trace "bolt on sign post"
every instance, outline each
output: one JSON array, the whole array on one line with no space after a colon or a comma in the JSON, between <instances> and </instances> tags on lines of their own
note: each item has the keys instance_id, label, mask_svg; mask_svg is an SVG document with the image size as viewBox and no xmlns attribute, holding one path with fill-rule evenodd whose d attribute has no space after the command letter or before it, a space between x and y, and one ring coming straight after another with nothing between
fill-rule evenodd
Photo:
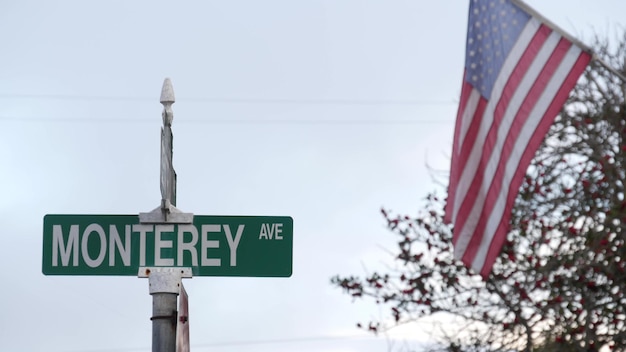
<instances>
[{"instance_id":1,"label":"bolt on sign post","mask_svg":"<svg viewBox=\"0 0 626 352\"><path fill-rule=\"evenodd\" d=\"M135 215L77 215L49 214L44 216L43 227L43 251L42 272L46 275L117 275L136 276L149 279L149 291L153 298L152 335L152 351L157 352L174 352L176 348L176 330L182 316L187 320L188 312L179 316L177 309L177 299L182 290L182 279L194 276L285 277L290 277L292 273L293 243L293 219L288 216L242 216L196 215L176 209L176 173L173 167L173 136L171 128L173 117L172 105L175 101L173 88L170 80L166 78L163 85L160 102L165 106L162 114L160 180L161 204L152 211ZM188 331L188 325L183 325L183 331Z\"/></svg>"}]
</instances>

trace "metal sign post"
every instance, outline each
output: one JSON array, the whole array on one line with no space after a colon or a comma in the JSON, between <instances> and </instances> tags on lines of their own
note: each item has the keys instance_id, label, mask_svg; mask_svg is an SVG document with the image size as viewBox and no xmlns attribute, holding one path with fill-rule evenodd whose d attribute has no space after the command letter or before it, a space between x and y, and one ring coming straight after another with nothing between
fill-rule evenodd
<instances>
[{"instance_id":1,"label":"metal sign post","mask_svg":"<svg viewBox=\"0 0 626 352\"><path fill-rule=\"evenodd\" d=\"M149 278L149 292L153 299L152 322L152 352L176 352L177 297L180 292L182 278L192 278L191 268L171 267L141 267L137 276ZM176 208L176 174L172 164L173 149L171 125L173 120L172 105L175 101L174 92L170 79L166 78L163 85L160 100L164 107L162 115L163 119L163 127L161 131L161 145L160 184L162 198L160 206L148 213L139 213L139 220L140 224L192 224L194 215L190 213L184 213Z\"/></svg>"}]
</instances>

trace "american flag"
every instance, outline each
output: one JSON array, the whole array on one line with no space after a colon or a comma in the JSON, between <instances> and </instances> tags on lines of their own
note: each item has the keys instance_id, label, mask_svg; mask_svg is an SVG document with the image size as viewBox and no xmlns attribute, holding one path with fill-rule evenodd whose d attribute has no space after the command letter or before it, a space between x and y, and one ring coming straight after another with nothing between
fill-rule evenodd
<instances>
[{"instance_id":1,"label":"american flag","mask_svg":"<svg viewBox=\"0 0 626 352\"><path fill-rule=\"evenodd\" d=\"M513 204L530 162L579 77L591 59L591 54L577 45L569 37L523 5L511 0L470 0L465 66L460 102L456 121L445 220L453 224L453 240L455 256L484 277L488 276L506 238Z\"/></svg>"}]
</instances>

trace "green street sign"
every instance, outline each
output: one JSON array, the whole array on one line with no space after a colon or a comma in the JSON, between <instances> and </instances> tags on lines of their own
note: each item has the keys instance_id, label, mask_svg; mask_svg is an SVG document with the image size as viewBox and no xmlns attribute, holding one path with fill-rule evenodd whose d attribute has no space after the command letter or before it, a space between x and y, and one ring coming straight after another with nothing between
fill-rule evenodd
<instances>
[{"instance_id":1,"label":"green street sign","mask_svg":"<svg viewBox=\"0 0 626 352\"><path fill-rule=\"evenodd\" d=\"M138 215L46 215L44 219L43 240L43 259L42 270L45 275L122 275L137 276L140 267L190 267L194 276L286 277L292 275L293 239L293 218L281 216L194 216L192 224L140 224Z\"/></svg>"}]
</instances>

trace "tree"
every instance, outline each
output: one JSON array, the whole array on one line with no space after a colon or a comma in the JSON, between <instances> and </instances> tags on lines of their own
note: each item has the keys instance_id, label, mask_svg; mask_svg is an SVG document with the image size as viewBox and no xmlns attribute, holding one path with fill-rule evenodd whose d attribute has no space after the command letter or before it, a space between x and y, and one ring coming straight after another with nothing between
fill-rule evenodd
<instances>
[{"instance_id":1,"label":"tree","mask_svg":"<svg viewBox=\"0 0 626 352\"><path fill-rule=\"evenodd\" d=\"M507 241L488 278L484 281L452 257L452 227L442 221L444 200L433 193L426 197L424 207L416 216L401 216L382 211L390 230L398 239L395 266L386 272L375 272L365 277L333 277L330 282L355 298L370 298L388 308L389 317L359 325L375 334L402 323L437 318L450 322L441 333L439 342L432 350L457 351L550 351L598 351L603 345L615 350L626 350L626 201L624 187L626 176L626 107L624 100L624 82L601 65L594 64L588 68L553 125L527 172L525 181L516 200ZM610 65L626 71L626 37L622 37L617 46L596 38L595 53Z\"/></svg>"}]
</instances>

